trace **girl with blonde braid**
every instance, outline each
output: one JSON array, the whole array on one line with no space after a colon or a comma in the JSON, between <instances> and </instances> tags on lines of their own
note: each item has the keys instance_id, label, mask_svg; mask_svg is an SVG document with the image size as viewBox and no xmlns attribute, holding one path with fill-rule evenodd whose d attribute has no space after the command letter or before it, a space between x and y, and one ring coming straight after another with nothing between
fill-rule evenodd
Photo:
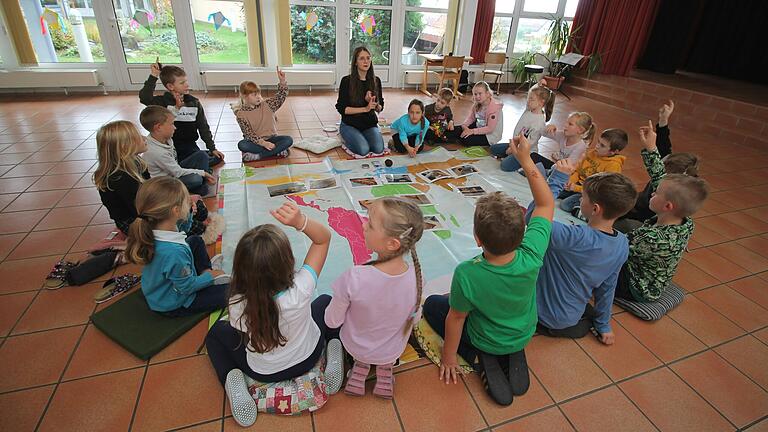
<instances>
[{"instance_id":1,"label":"girl with blonde braid","mask_svg":"<svg viewBox=\"0 0 768 432\"><path fill-rule=\"evenodd\" d=\"M325 311L325 322L329 328L341 327L340 338L345 349L355 360L345 388L347 394L361 396L365 395L365 380L372 364L376 366L376 383L373 394L380 397L392 399L394 379L392 373L393 365L405 348L413 325L419 320L423 284L421 269L415 247L424 230L423 216L418 206L403 199L386 197L374 201L369 208L369 218L363 228L367 248L377 253L377 259L365 265L352 267L332 284L333 297L324 294L314 301L329 304ZM413 261L412 265L403 257L409 252Z\"/></svg>"}]
</instances>

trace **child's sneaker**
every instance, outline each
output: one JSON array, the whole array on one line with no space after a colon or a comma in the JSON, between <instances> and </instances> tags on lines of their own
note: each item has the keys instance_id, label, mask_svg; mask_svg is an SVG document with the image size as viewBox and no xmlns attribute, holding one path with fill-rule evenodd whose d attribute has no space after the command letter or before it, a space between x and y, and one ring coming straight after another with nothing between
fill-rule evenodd
<instances>
[{"instance_id":1,"label":"child's sneaker","mask_svg":"<svg viewBox=\"0 0 768 432\"><path fill-rule=\"evenodd\" d=\"M261 155L255 153L243 152L242 155L242 162L248 162L257 161L261 159Z\"/></svg>"},{"instance_id":2,"label":"child's sneaker","mask_svg":"<svg viewBox=\"0 0 768 432\"><path fill-rule=\"evenodd\" d=\"M370 365L359 361L355 361L352 369L349 371L345 388L345 393L354 396L365 396L365 381L370 369Z\"/></svg>"},{"instance_id":3,"label":"child's sneaker","mask_svg":"<svg viewBox=\"0 0 768 432\"><path fill-rule=\"evenodd\" d=\"M282 158L287 158L290 154L290 150L288 149L285 150L277 154L277 157Z\"/></svg>"},{"instance_id":4,"label":"child's sneaker","mask_svg":"<svg viewBox=\"0 0 768 432\"><path fill-rule=\"evenodd\" d=\"M481 368L481 379L486 390L489 394L498 404L507 406L513 403L513 395L510 383L499 362L497 356L479 351L479 356Z\"/></svg>"},{"instance_id":5,"label":"child's sneaker","mask_svg":"<svg viewBox=\"0 0 768 432\"><path fill-rule=\"evenodd\" d=\"M392 399L394 392L394 386L393 365L376 365L376 383L373 391L373 395L387 399Z\"/></svg>"},{"instance_id":6,"label":"child's sneaker","mask_svg":"<svg viewBox=\"0 0 768 432\"><path fill-rule=\"evenodd\" d=\"M257 416L257 407L255 402L248 390L243 373L240 369L231 369L227 375L225 383L225 390L230 403L233 418L240 426L249 427L255 423Z\"/></svg>"},{"instance_id":7,"label":"child's sneaker","mask_svg":"<svg viewBox=\"0 0 768 432\"><path fill-rule=\"evenodd\" d=\"M326 361L325 376L327 388L327 393L330 395L337 393L340 389L343 382L344 374L344 366L343 362L344 352L340 339L333 339L328 342L326 349Z\"/></svg>"},{"instance_id":8,"label":"child's sneaker","mask_svg":"<svg viewBox=\"0 0 768 432\"><path fill-rule=\"evenodd\" d=\"M222 254L218 254L211 258L211 269L214 270L222 270L223 262L223 256Z\"/></svg>"}]
</instances>

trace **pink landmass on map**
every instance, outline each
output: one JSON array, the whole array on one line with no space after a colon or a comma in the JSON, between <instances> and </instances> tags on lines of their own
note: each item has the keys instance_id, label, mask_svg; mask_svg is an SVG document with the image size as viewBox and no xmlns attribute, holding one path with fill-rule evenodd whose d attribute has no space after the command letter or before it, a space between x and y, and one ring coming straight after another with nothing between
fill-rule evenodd
<instances>
[{"instance_id":1,"label":"pink landmass on map","mask_svg":"<svg viewBox=\"0 0 768 432\"><path fill-rule=\"evenodd\" d=\"M308 203L304 200L302 196L294 195L287 195L287 199L288 198L294 201L297 205L301 206L305 206L309 207L314 208L319 211L323 211L322 210L313 200Z\"/></svg>"},{"instance_id":2,"label":"pink landmass on map","mask_svg":"<svg viewBox=\"0 0 768 432\"><path fill-rule=\"evenodd\" d=\"M372 252L366 248L363 230L363 219L357 212L339 207L331 207L327 210L328 216L328 221L331 228L341 236L347 240L353 257L353 261L355 265L361 265L371 260ZM288 198L293 200L297 205L309 207L322 211L324 211L313 201L306 202L301 196L289 195Z\"/></svg>"}]
</instances>

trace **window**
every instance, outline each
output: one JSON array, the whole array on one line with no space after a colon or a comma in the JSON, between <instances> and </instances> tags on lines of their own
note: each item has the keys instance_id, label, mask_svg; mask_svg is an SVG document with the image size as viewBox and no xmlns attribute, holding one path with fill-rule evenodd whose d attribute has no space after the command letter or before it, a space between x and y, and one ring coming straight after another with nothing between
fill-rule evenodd
<instances>
[{"instance_id":1,"label":"window","mask_svg":"<svg viewBox=\"0 0 768 432\"><path fill-rule=\"evenodd\" d=\"M351 28L350 49L350 58L356 48L360 46L365 46L371 53L373 64L384 65L389 64L391 21L392 12L391 9L374 9L350 8L350 24ZM386 3L383 0L379 3Z\"/></svg>"},{"instance_id":2,"label":"window","mask_svg":"<svg viewBox=\"0 0 768 432\"><path fill-rule=\"evenodd\" d=\"M294 64L331 64L336 62L336 10L334 6L321 6L326 2L312 2L312 5L290 5L291 23L292 59Z\"/></svg>"},{"instance_id":3,"label":"window","mask_svg":"<svg viewBox=\"0 0 768 432\"><path fill-rule=\"evenodd\" d=\"M104 50L98 28L93 14L93 10L88 7L79 8L80 5L87 6L82 2L74 2L75 7L70 7L68 2L59 2L51 0L32 0L21 2L22 10L32 44L39 63L82 63L105 62Z\"/></svg>"},{"instance_id":4,"label":"window","mask_svg":"<svg viewBox=\"0 0 768 432\"><path fill-rule=\"evenodd\" d=\"M181 58L177 36L174 15L171 5L171 0L135 0L131 1L113 0L114 7L126 61L130 64L153 63L159 58L161 63L181 63Z\"/></svg>"},{"instance_id":5,"label":"window","mask_svg":"<svg viewBox=\"0 0 768 432\"><path fill-rule=\"evenodd\" d=\"M195 39L199 59L201 63L216 63L239 64L249 63L248 41L246 35L246 28L243 0L229 0L225 1L207 0L190 0L192 14Z\"/></svg>"},{"instance_id":6,"label":"window","mask_svg":"<svg viewBox=\"0 0 768 432\"><path fill-rule=\"evenodd\" d=\"M407 0L404 25L405 29L400 57L401 63L405 65L414 65L423 64L423 60L418 54L439 53L443 52L444 40L447 25L449 0Z\"/></svg>"},{"instance_id":7,"label":"window","mask_svg":"<svg viewBox=\"0 0 768 432\"><path fill-rule=\"evenodd\" d=\"M547 51L549 46L546 36L553 18L563 17L570 26L578 4L578 0L520 0L516 1L497 1L496 3L490 50L504 52L511 56L529 51L542 53ZM563 11L561 16L557 11Z\"/></svg>"}]
</instances>

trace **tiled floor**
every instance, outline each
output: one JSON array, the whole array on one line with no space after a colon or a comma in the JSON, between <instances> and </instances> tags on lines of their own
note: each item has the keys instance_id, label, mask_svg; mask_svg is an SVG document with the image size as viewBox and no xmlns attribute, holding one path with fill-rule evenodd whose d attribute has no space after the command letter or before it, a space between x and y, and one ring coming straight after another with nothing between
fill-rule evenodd
<instances>
[{"instance_id":1,"label":"tiled floor","mask_svg":"<svg viewBox=\"0 0 768 432\"><path fill-rule=\"evenodd\" d=\"M435 367L422 360L399 369L394 401L336 395L318 413L290 418L261 415L253 429L289 431L374 430L443 431L512 430L646 431L768 429L768 187L768 151L747 150L675 127L673 114L671 125L675 151L694 151L703 158L703 175L712 185L713 195L696 217L697 229L675 279L689 294L682 305L657 323L645 323L615 308L614 325L618 343L606 348L591 337L576 341L535 337L527 350L532 373L532 388L509 407L498 407L487 397L477 376L466 376L458 386L440 384ZM0 106L0 388L0 430L119 430L154 431L176 429L207 431L237 430L207 357L194 354L206 331L203 322L147 363L138 360L107 339L87 321L97 308L91 298L102 282L50 292L40 287L52 264L63 257L75 258L113 228L90 180L96 161L95 130L105 122L117 119L136 120L141 108L135 95L128 95L19 98L4 97ZM642 186L647 179L640 161L635 129L655 113L630 113L588 99L576 98L571 102L559 99L554 120L559 124L573 110L592 112L599 128L620 127L632 132L625 173ZM294 93L279 113L280 131L298 138L324 133L320 127L337 122L334 94L317 92L312 95ZM236 143L241 134L228 107L234 94L213 93L201 96L219 148L226 153L227 168L240 165ZM412 91L387 90L385 117L391 121L404 111L410 98L421 96ZM523 95L504 95L506 132L510 133L523 107ZM294 149L290 159L254 165L319 161L322 157ZM465 101L454 104L458 113L465 116L470 104ZM326 156L345 157L334 149ZM137 269L125 266L118 273Z\"/></svg>"}]
</instances>

